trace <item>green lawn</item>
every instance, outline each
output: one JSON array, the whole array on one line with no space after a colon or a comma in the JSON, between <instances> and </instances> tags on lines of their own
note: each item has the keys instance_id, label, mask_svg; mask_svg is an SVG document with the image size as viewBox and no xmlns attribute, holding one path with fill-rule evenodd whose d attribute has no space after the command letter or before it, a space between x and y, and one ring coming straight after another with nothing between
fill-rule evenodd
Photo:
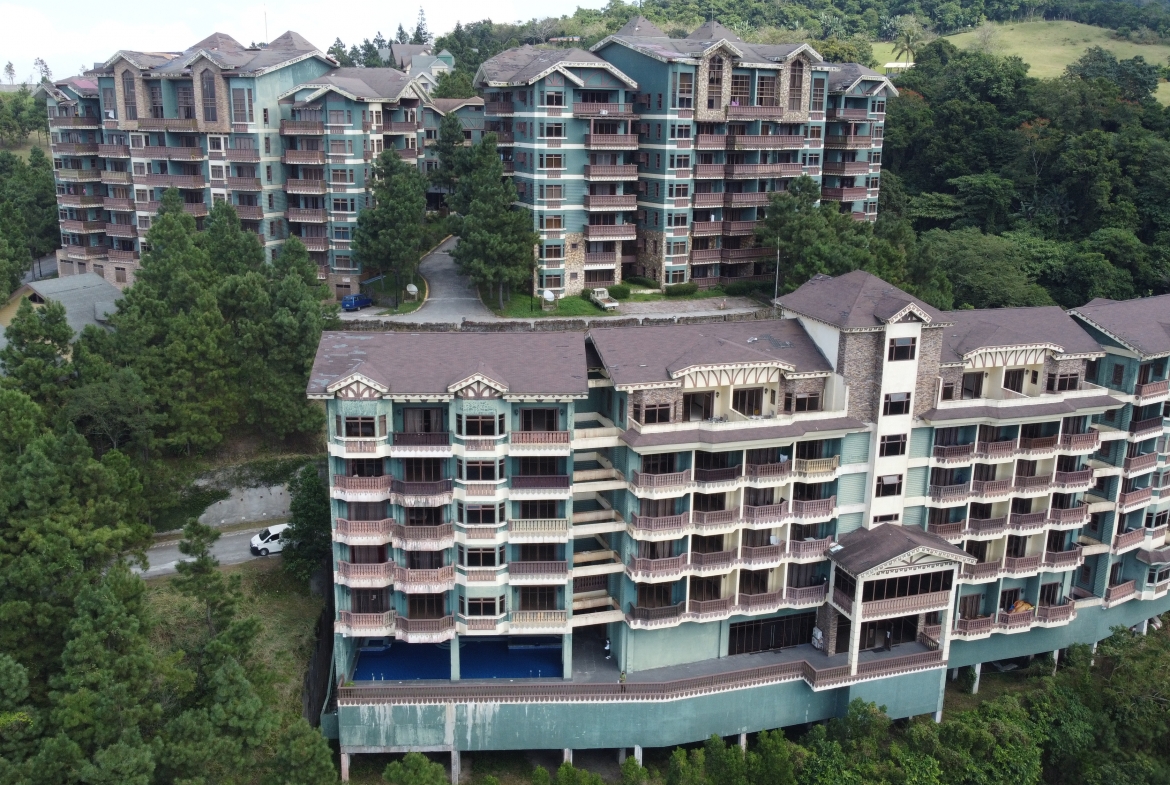
<instances>
[{"instance_id":1,"label":"green lawn","mask_svg":"<svg viewBox=\"0 0 1170 785\"><path fill-rule=\"evenodd\" d=\"M377 316L404 314L410 313L420 308L426 298L428 290L427 283L424 277L418 274L415 284L419 290L417 299L413 301L406 301L406 286L410 281L404 281L402 289L399 293L398 308L384 307L377 312ZM384 292L381 288L381 282L377 282L366 287L365 292L373 297L382 304L389 306L394 302L392 280L387 280L388 289Z\"/></svg>"},{"instance_id":2,"label":"green lawn","mask_svg":"<svg viewBox=\"0 0 1170 785\"><path fill-rule=\"evenodd\" d=\"M579 296L567 296L557 301L557 309L543 312L540 299L526 294L517 293L512 295L511 300L505 303L505 308L501 311L495 298L483 301L486 306L499 316L507 318L575 317L604 315L605 311Z\"/></svg>"},{"instance_id":3,"label":"green lawn","mask_svg":"<svg viewBox=\"0 0 1170 785\"><path fill-rule=\"evenodd\" d=\"M0 149L8 150L24 160L28 159L29 154L34 147L39 147L46 156L51 156L51 151L47 139L47 135L43 135L33 132L27 138L25 144L15 147L6 147L0 146Z\"/></svg>"}]
</instances>

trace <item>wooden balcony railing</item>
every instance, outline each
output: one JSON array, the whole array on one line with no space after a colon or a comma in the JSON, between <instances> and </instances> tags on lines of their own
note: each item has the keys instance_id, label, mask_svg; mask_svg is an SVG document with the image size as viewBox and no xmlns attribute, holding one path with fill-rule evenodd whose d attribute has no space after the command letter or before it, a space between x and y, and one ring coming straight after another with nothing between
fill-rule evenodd
<instances>
[{"instance_id":1,"label":"wooden balcony railing","mask_svg":"<svg viewBox=\"0 0 1170 785\"><path fill-rule=\"evenodd\" d=\"M584 199L584 205L587 210L634 210L637 206L637 194L599 195L585 194Z\"/></svg>"},{"instance_id":2,"label":"wooden balcony railing","mask_svg":"<svg viewBox=\"0 0 1170 785\"><path fill-rule=\"evenodd\" d=\"M1129 429L1130 433L1135 435L1148 434L1152 435L1161 432L1163 425L1163 417L1155 417L1137 421L1131 422Z\"/></svg>"},{"instance_id":3,"label":"wooden balcony railing","mask_svg":"<svg viewBox=\"0 0 1170 785\"><path fill-rule=\"evenodd\" d=\"M449 447L451 443L451 436L449 431L441 431L437 432L396 432L391 435L394 447L426 447L440 449Z\"/></svg>"},{"instance_id":4,"label":"wooden balcony railing","mask_svg":"<svg viewBox=\"0 0 1170 785\"><path fill-rule=\"evenodd\" d=\"M1129 492L1119 493L1118 500L1118 504L1123 508L1148 502L1152 494L1152 489L1148 487Z\"/></svg>"},{"instance_id":5,"label":"wooden balcony railing","mask_svg":"<svg viewBox=\"0 0 1170 785\"><path fill-rule=\"evenodd\" d=\"M1017 532L1031 532L1043 528L1047 520L1047 511L1024 513L1011 513L1009 520L1009 528Z\"/></svg>"},{"instance_id":6,"label":"wooden balcony railing","mask_svg":"<svg viewBox=\"0 0 1170 785\"><path fill-rule=\"evenodd\" d=\"M634 134L584 134L585 149L626 149L633 150L638 148L638 137Z\"/></svg>"},{"instance_id":7,"label":"wooden balcony railing","mask_svg":"<svg viewBox=\"0 0 1170 785\"><path fill-rule=\"evenodd\" d=\"M447 479L436 481L408 481L394 480L391 486L393 492L400 495L421 497L430 496L439 496L453 492L453 480Z\"/></svg>"},{"instance_id":8,"label":"wooden balcony railing","mask_svg":"<svg viewBox=\"0 0 1170 785\"><path fill-rule=\"evenodd\" d=\"M1143 471L1157 465L1158 455L1155 451L1147 454L1131 457L1124 458L1123 469L1126 473Z\"/></svg>"},{"instance_id":9,"label":"wooden balcony railing","mask_svg":"<svg viewBox=\"0 0 1170 785\"><path fill-rule=\"evenodd\" d=\"M963 619L961 618L956 620L954 633L959 636L972 636L991 633L994 623L994 618L990 616Z\"/></svg>"},{"instance_id":10,"label":"wooden balcony railing","mask_svg":"<svg viewBox=\"0 0 1170 785\"><path fill-rule=\"evenodd\" d=\"M326 181L322 179L287 178L285 182L285 190L290 193L301 194L325 194L327 189Z\"/></svg>"},{"instance_id":11,"label":"wooden balcony railing","mask_svg":"<svg viewBox=\"0 0 1170 785\"><path fill-rule=\"evenodd\" d=\"M805 141L804 137L795 135L729 135L725 138L728 149L799 149L803 148Z\"/></svg>"},{"instance_id":12,"label":"wooden balcony railing","mask_svg":"<svg viewBox=\"0 0 1170 785\"><path fill-rule=\"evenodd\" d=\"M732 606L733 598L722 598L710 600L690 600L688 603L688 613L701 617L706 616L724 615L730 612Z\"/></svg>"},{"instance_id":13,"label":"wooden balcony railing","mask_svg":"<svg viewBox=\"0 0 1170 785\"><path fill-rule=\"evenodd\" d=\"M727 178L782 177L797 176L801 175L804 167L799 163L768 163L766 164L727 164L724 173Z\"/></svg>"},{"instance_id":14,"label":"wooden balcony railing","mask_svg":"<svg viewBox=\"0 0 1170 785\"><path fill-rule=\"evenodd\" d=\"M761 566L778 562L784 554L784 545L769 545L767 546L742 546L740 560L746 565Z\"/></svg>"},{"instance_id":15,"label":"wooden balcony railing","mask_svg":"<svg viewBox=\"0 0 1170 785\"><path fill-rule=\"evenodd\" d=\"M325 209L289 208L286 213L287 218L290 222L311 223L325 223L327 216Z\"/></svg>"},{"instance_id":16,"label":"wooden balcony railing","mask_svg":"<svg viewBox=\"0 0 1170 785\"><path fill-rule=\"evenodd\" d=\"M96 258L107 256L109 249L103 245L66 245L60 250L69 258L85 259Z\"/></svg>"},{"instance_id":17,"label":"wooden balcony railing","mask_svg":"<svg viewBox=\"0 0 1170 785\"><path fill-rule=\"evenodd\" d=\"M101 206L108 210L123 212L131 212L135 210L135 204L132 199L125 198L101 197Z\"/></svg>"},{"instance_id":18,"label":"wooden balcony railing","mask_svg":"<svg viewBox=\"0 0 1170 785\"><path fill-rule=\"evenodd\" d=\"M1133 595L1136 589L1136 584L1134 580L1130 580L1119 584L1107 587L1105 591L1104 599L1106 603L1114 602Z\"/></svg>"},{"instance_id":19,"label":"wooden balcony railing","mask_svg":"<svg viewBox=\"0 0 1170 785\"><path fill-rule=\"evenodd\" d=\"M724 205L728 207L738 207L765 206L769 204L772 192L760 191L752 192L735 192L725 193Z\"/></svg>"},{"instance_id":20,"label":"wooden balcony railing","mask_svg":"<svg viewBox=\"0 0 1170 785\"><path fill-rule=\"evenodd\" d=\"M994 442L978 442L976 448L976 453L979 457L994 458L1005 458L1014 455L1016 448L1016 442L1014 439Z\"/></svg>"},{"instance_id":21,"label":"wooden balcony railing","mask_svg":"<svg viewBox=\"0 0 1170 785\"><path fill-rule=\"evenodd\" d=\"M226 180L226 185L228 189L238 191L261 191L261 183L259 178L237 177L228 177Z\"/></svg>"},{"instance_id":22,"label":"wooden balcony railing","mask_svg":"<svg viewBox=\"0 0 1170 785\"><path fill-rule=\"evenodd\" d=\"M57 203L62 206L81 208L98 207L103 207L107 198L100 195L78 194L57 194Z\"/></svg>"},{"instance_id":23,"label":"wooden balcony railing","mask_svg":"<svg viewBox=\"0 0 1170 785\"><path fill-rule=\"evenodd\" d=\"M1113 549L1115 554L1141 543L1145 537L1146 529L1141 527L1116 534L1114 538Z\"/></svg>"},{"instance_id":24,"label":"wooden balcony railing","mask_svg":"<svg viewBox=\"0 0 1170 785\"><path fill-rule=\"evenodd\" d=\"M983 481L977 480L972 481L971 491L973 495L985 497L1003 495L1009 493L1012 488L1012 480L1008 479L1001 480Z\"/></svg>"},{"instance_id":25,"label":"wooden balcony railing","mask_svg":"<svg viewBox=\"0 0 1170 785\"><path fill-rule=\"evenodd\" d=\"M286 150L282 156L282 163L294 165L325 165L325 152L322 150Z\"/></svg>"},{"instance_id":26,"label":"wooden balcony railing","mask_svg":"<svg viewBox=\"0 0 1170 785\"><path fill-rule=\"evenodd\" d=\"M509 443L513 445L531 445L535 446L554 445L568 445L570 441L570 431L513 431L509 433Z\"/></svg>"},{"instance_id":27,"label":"wooden balcony railing","mask_svg":"<svg viewBox=\"0 0 1170 785\"><path fill-rule=\"evenodd\" d=\"M621 103L605 103L575 102L572 107L574 116L585 117L601 116L620 117L629 117L635 114L633 104Z\"/></svg>"},{"instance_id":28,"label":"wooden balcony railing","mask_svg":"<svg viewBox=\"0 0 1170 785\"><path fill-rule=\"evenodd\" d=\"M74 169L62 168L54 170L54 174L58 180L77 182L94 182L104 179L105 170L100 170L95 168L85 169ZM126 176L125 182L129 182L129 174L125 172Z\"/></svg>"},{"instance_id":29,"label":"wooden balcony railing","mask_svg":"<svg viewBox=\"0 0 1170 785\"><path fill-rule=\"evenodd\" d=\"M824 516L831 515L836 506L836 501L837 497L834 495L828 498L816 500L791 500L791 508L793 516L799 518L819 517Z\"/></svg>"},{"instance_id":30,"label":"wooden balcony railing","mask_svg":"<svg viewBox=\"0 0 1170 785\"><path fill-rule=\"evenodd\" d=\"M869 110L866 108L845 108L831 107L826 110L826 119L831 120L866 120L869 116Z\"/></svg>"},{"instance_id":31,"label":"wooden balcony railing","mask_svg":"<svg viewBox=\"0 0 1170 785\"><path fill-rule=\"evenodd\" d=\"M105 232L105 221L87 221L67 219L59 219L59 227L61 231L78 234L84 234Z\"/></svg>"},{"instance_id":32,"label":"wooden balcony railing","mask_svg":"<svg viewBox=\"0 0 1170 785\"><path fill-rule=\"evenodd\" d=\"M743 466L732 466L732 467L712 469L705 469L699 468L694 470L695 482L702 483L716 483L733 481L737 479L741 476Z\"/></svg>"},{"instance_id":33,"label":"wooden balcony railing","mask_svg":"<svg viewBox=\"0 0 1170 785\"><path fill-rule=\"evenodd\" d=\"M622 180L637 179L638 171L637 165L596 165L590 164L584 166L584 175L586 180Z\"/></svg>"},{"instance_id":34,"label":"wooden balcony railing","mask_svg":"<svg viewBox=\"0 0 1170 785\"><path fill-rule=\"evenodd\" d=\"M970 444L942 446L937 445L933 447L932 455L934 459L943 462L964 462L969 461L973 458L975 447L975 443Z\"/></svg>"},{"instance_id":35,"label":"wooden balcony railing","mask_svg":"<svg viewBox=\"0 0 1170 785\"><path fill-rule=\"evenodd\" d=\"M870 163L867 161L855 161L851 162L843 161L827 161L822 164L822 170L824 174L836 176L850 176L865 175L870 172Z\"/></svg>"},{"instance_id":36,"label":"wooden balcony railing","mask_svg":"<svg viewBox=\"0 0 1170 785\"><path fill-rule=\"evenodd\" d=\"M963 577L978 579L992 577L998 575L1001 567L999 560L995 561L985 562L974 564L965 564L963 567Z\"/></svg>"},{"instance_id":37,"label":"wooden balcony railing","mask_svg":"<svg viewBox=\"0 0 1170 785\"><path fill-rule=\"evenodd\" d=\"M207 153L200 147L147 146L146 146L141 148L132 148L132 156L151 159L198 161L207 157ZM250 151L256 153L255 161L259 160L258 151Z\"/></svg>"},{"instance_id":38,"label":"wooden balcony railing","mask_svg":"<svg viewBox=\"0 0 1170 785\"><path fill-rule=\"evenodd\" d=\"M777 479L785 477L789 475L792 469L792 461L783 461L785 462L770 464L748 464L746 467L746 476L751 479Z\"/></svg>"},{"instance_id":39,"label":"wooden balcony railing","mask_svg":"<svg viewBox=\"0 0 1170 785\"><path fill-rule=\"evenodd\" d=\"M127 171L123 171L101 170L98 177L91 179L99 179L103 183L116 185L125 184L129 184L132 182L131 173ZM58 176L61 177L60 173L67 170L58 170ZM95 172L98 170L87 170L91 172Z\"/></svg>"},{"instance_id":40,"label":"wooden balcony railing","mask_svg":"<svg viewBox=\"0 0 1170 785\"><path fill-rule=\"evenodd\" d=\"M1014 480L1014 490L1021 491L1038 490L1047 489L1051 483L1051 475L1038 475L1036 476L1017 476Z\"/></svg>"},{"instance_id":41,"label":"wooden balcony railing","mask_svg":"<svg viewBox=\"0 0 1170 785\"><path fill-rule=\"evenodd\" d=\"M1098 449L1100 442L1100 431L1092 431L1092 432L1081 434L1064 434L1060 437L1059 446L1061 450L1078 451L1092 451Z\"/></svg>"},{"instance_id":42,"label":"wooden balcony railing","mask_svg":"<svg viewBox=\"0 0 1170 785\"><path fill-rule=\"evenodd\" d=\"M511 613L511 626L523 628L562 628L568 624L568 615L566 610L518 610Z\"/></svg>"},{"instance_id":43,"label":"wooden balcony railing","mask_svg":"<svg viewBox=\"0 0 1170 785\"><path fill-rule=\"evenodd\" d=\"M764 610L775 610L784 600L784 593L782 589L777 591L757 594L740 594L739 599L738 608L743 611Z\"/></svg>"},{"instance_id":44,"label":"wooden balcony railing","mask_svg":"<svg viewBox=\"0 0 1170 785\"><path fill-rule=\"evenodd\" d=\"M834 587L833 600L836 605L848 614L852 614L853 610L853 600L851 596L838 587Z\"/></svg>"},{"instance_id":45,"label":"wooden balcony railing","mask_svg":"<svg viewBox=\"0 0 1170 785\"><path fill-rule=\"evenodd\" d=\"M632 223L628 224L592 225L586 225L585 230L586 238L590 240L601 240L636 239L636 225Z\"/></svg>"},{"instance_id":46,"label":"wooden balcony railing","mask_svg":"<svg viewBox=\"0 0 1170 785\"><path fill-rule=\"evenodd\" d=\"M633 485L640 488L670 488L684 486L691 482L691 470L659 474L648 474L635 470L632 474Z\"/></svg>"},{"instance_id":47,"label":"wooden balcony railing","mask_svg":"<svg viewBox=\"0 0 1170 785\"><path fill-rule=\"evenodd\" d=\"M565 580L568 576L568 566L566 561L514 561L509 564L509 572L512 578L528 578L556 580Z\"/></svg>"},{"instance_id":48,"label":"wooden balcony railing","mask_svg":"<svg viewBox=\"0 0 1170 785\"><path fill-rule=\"evenodd\" d=\"M1080 504L1073 507L1067 508L1050 508L1048 512L1048 520L1055 524L1080 524L1086 522L1089 517L1088 505Z\"/></svg>"},{"instance_id":49,"label":"wooden balcony railing","mask_svg":"<svg viewBox=\"0 0 1170 785\"><path fill-rule=\"evenodd\" d=\"M1135 397L1141 399L1159 397L1167 394L1170 390L1170 380L1163 380L1148 383L1135 385Z\"/></svg>"},{"instance_id":50,"label":"wooden balcony railing","mask_svg":"<svg viewBox=\"0 0 1170 785\"><path fill-rule=\"evenodd\" d=\"M1040 565L1042 556L1038 555L1033 556L1017 557L1005 557L1003 570L1005 573L1018 575L1037 571Z\"/></svg>"},{"instance_id":51,"label":"wooden balcony railing","mask_svg":"<svg viewBox=\"0 0 1170 785\"><path fill-rule=\"evenodd\" d=\"M514 102L508 101L490 101L485 103L484 108L485 115L509 115L514 114Z\"/></svg>"},{"instance_id":52,"label":"wooden balcony railing","mask_svg":"<svg viewBox=\"0 0 1170 785\"><path fill-rule=\"evenodd\" d=\"M636 531L651 532L660 532L684 529L689 523L691 513L683 513L676 515L651 517L635 514L631 515L631 525Z\"/></svg>"},{"instance_id":53,"label":"wooden balcony railing","mask_svg":"<svg viewBox=\"0 0 1170 785\"><path fill-rule=\"evenodd\" d=\"M1062 604L1056 605L1041 605L1037 607L1037 621L1042 622L1053 623L1071 621L1076 615L1076 608L1075 604L1066 600Z\"/></svg>"},{"instance_id":54,"label":"wooden balcony railing","mask_svg":"<svg viewBox=\"0 0 1170 785\"><path fill-rule=\"evenodd\" d=\"M101 127L102 122L100 117L94 116L60 116L56 117L49 117L49 123L50 127L65 127L96 128Z\"/></svg>"},{"instance_id":55,"label":"wooden balcony railing","mask_svg":"<svg viewBox=\"0 0 1170 785\"><path fill-rule=\"evenodd\" d=\"M117 237L133 237L137 236L137 227L132 224L106 223L104 226L104 231L108 236Z\"/></svg>"},{"instance_id":56,"label":"wooden balcony railing","mask_svg":"<svg viewBox=\"0 0 1170 785\"><path fill-rule=\"evenodd\" d=\"M202 175L188 175L157 174L135 175L133 179L136 185L171 187L191 189L202 189L209 186L207 179Z\"/></svg>"},{"instance_id":57,"label":"wooden balcony railing","mask_svg":"<svg viewBox=\"0 0 1170 785\"><path fill-rule=\"evenodd\" d=\"M567 490L570 486L571 481L569 475L514 475L511 479L511 489L516 490L529 489L527 490Z\"/></svg>"},{"instance_id":58,"label":"wooden balcony railing","mask_svg":"<svg viewBox=\"0 0 1170 785\"><path fill-rule=\"evenodd\" d=\"M871 137L866 135L829 135L825 137L824 146L831 149L867 149L871 146L873 141Z\"/></svg>"},{"instance_id":59,"label":"wooden balcony railing","mask_svg":"<svg viewBox=\"0 0 1170 785\"><path fill-rule=\"evenodd\" d=\"M316 121L290 120L281 120L279 133L283 135L324 135L324 123Z\"/></svg>"},{"instance_id":60,"label":"wooden balcony railing","mask_svg":"<svg viewBox=\"0 0 1170 785\"><path fill-rule=\"evenodd\" d=\"M681 575L687 566L687 554L655 559L635 557L630 561L630 571L637 577L667 577Z\"/></svg>"},{"instance_id":61,"label":"wooden balcony railing","mask_svg":"<svg viewBox=\"0 0 1170 785\"><path fill-rule=\"evenodd\" d=\"M950 591L940 591L902 597L862 602L862 618L867 619L891 615L902 615L941 609L947 606L950 596Z\"/></svg>"},{"instance_id":62,"label":"wooden balcony railing","mask_svg":"<svg viewBox=\"0 0 1170 785\"><path fill-rule=\"evenodd\" d=\"M996 626L1000 628L1009 629L1016 629L1030 627L1036 620L1036 610L1032 609L1013 612L1003 611L998 612L996 620Z\"/></svg>"},{"instance_id":63,"label":"wooden balcony railing","mask_svg":"<svg viewBox=\"0 0 1170 785\"><path fill-rule=\"evenodd\" d=\"M73 156L90 156L99 154L99 145L96 143L51 143L51 151L55 154Z\"/></svg>"},{"instance_id":64,"label":"wooden balcony railing","mask_svg":"<svg viewBox=\"0 0 1170 785\"><path fill-rule=\"evenodd\" d=\"M689 555L691 565L701 570L708 569L723 569L730 568L734 563L736 556L736 551L721 551L717 552L704 553L692 552Z\"/></svg>"},{"instance_id":65,"label":"wooden balcony railing","mask_svg":"<svg viewBox=\"0 0 1170 785\"><path fill-rule=\"evenodd\" d=\"M821 192L821 199L827 201L831 201L850 202L863 200L867 198L868 192L866 188L862 187L822 187Z\"/></svg>"},{"instance_id":66,"label":"wooden balcony railing","mask_svg":"<svg viewBox=\"0 0 1170 785\"><path fill-rule=\"evenodd\" d=\"M1082 546L1076 545L1071 550L1063 551L1050 551L1046 553L1043 558L1043 566L1056 569L1070 569L1079 566L1083 560Z\"/></svg>"},{"instance_id":67,"label":"wooden balcony railing","mask_svg":"<svg viewBox=\"0 0 1170 785\"><path fill-rule=\"evenodd\" d=\"M1000 517L989 519L978 519L972 518L967 520L967 532L972 535L981 536L993 536L1002 534L1006 530L1007 524L1007 516L1000 516Z\"/></svg>"},{"instance_id":68,"label":"wooden balcony railing","mask_svg":"<svg viewBox=\"0 0 1170 785\"><path fill-rule=\"evenodd\" d=\"M965 525L966 521L961 521L950 523L928 523L927 530L936 535L948 540L961 538Z\"/></svg>"},{"instance_id":69,"label":"wooden balcony railing","mask_svg":"<svg viewBox=\"0 0 1170 785\"><path fill-rule=\"evenodd\" d=\"M966 483L961 483L952 485L933 485L929 486L929 494L932 500L939 503L951 501L965 500L970 492L970 486Z\"/></svg>"},{"instance_id":70,"label":"wooden balcony railing","mask_svg":"<svg viewBox=\"0 0 1170 785\"><path fill-rule=\"evenodd\" d=\"M1019 451L1027 453L1038 453L1049 452L1055 449L1058 443L1059 437L1055 435L1043 437L1021 437L1019 444Z\"/></svg>"},{"instance_id":71,"label":"wooden balcony railing","mask_svg":"<svg viewBox=\"0 0 1170 785\"><path fill-rule=\"evenodd\" d=\"M263 219L264 212L264 208L258 205L237 205L234 207L240 219L245 220L259 220Z\"/></svg>"},{"instance_id":72,"label":"wooden balcony railing","mask_svg":"<svg viewBox=\"0 0 1170 785\"><path fill-rule=\"evenodd\" d=\"M692 523L697 527L720 527L732 525L736 523L738 519L738 513L736 509L731 510L709 511L693 511L691 514Z\"/></svg>"},{"instance_id":73,"label":"wooden balcony railing","mask_svg":"<svg viewBox=\"0 0 1170 785\"><path fill-rule=\"evenodd\" d=\"M744 517L746 521L753 524L778 522L789 515L789 507L787 501L783 501L775 504L759 506L751 506L749 505L744 507Z\"/></svg>"},{"instance_id":74,"label":"wooden balcony railing","mask_svg":"<svg viewBox=\"0 0 1170 785\"><path fill-rule=\"evenodd\" d=\"M822 558L832 545L832 537L804 540L793 540L788 543L788 551L791 556L797 558L806 558L811 557Z\"/></svg>"},{"instance_id":75,"label":"wooden balcony railing","mask_svg":"<svg viewBox=\"0 0 1170 785\"><path fill-rule=\"evenodd\" d=\"M785 588L785 600L792 604L819 604L824 602L827 596L828 583L805 587L795 587L789 586Z\"/></svg>"},{"instance_id":76,"label":"wooden balcony railing","mask_svg":"<svg viewBox=\"0 0 1170 785\"><path fill-rule=\"evenodd\" d=\"M1057 471L1054 475L1052 483L1054 488L1059 489L1066 489L1089 485L1093 482L1093 469L1078 470L1080 471L1065 472Z\"/></svg>"}]
</instances>

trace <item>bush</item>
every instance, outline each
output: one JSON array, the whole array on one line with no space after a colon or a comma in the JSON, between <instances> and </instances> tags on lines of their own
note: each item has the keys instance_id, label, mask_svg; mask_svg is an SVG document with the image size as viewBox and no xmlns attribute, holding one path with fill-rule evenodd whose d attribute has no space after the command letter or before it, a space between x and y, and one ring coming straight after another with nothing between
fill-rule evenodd
<instances>
[{"instance_id":1,"label":"bush","mask_svg":"<svg viewBox=\"0 0 1170 785\"><path fill-rule=\"evenodd\" d=\"M630 276L623 279L627 283L644 287L656 289L660 288L660 284L658 282L651 279L639 276Z\"/></svg>"},{"instance_id":2,"label":"bush","mask_svg":"<svg viewBox=\"0 0 1170 785\"><path fill-rule=\"evenodd\" d=\"M760 282L755 282L741 281L725 285L723 289L728 296L749 296L757 292L762 292L767 290L767 285Z\"/></svg>"},{"instance_id":3,"label":"bush","mask_svg":"<svg viewBox=\"0 0 1170 785\"><path fill-rule=\"evenodd\" d=\"M692 282L665 286L665 295L668 297L679 297L691 295L698 292L698 285Z\"/></svg>"},{"instance_id":4,"label":"bush","mask_svg":"<svg viewBox=\"0 0 1170 785\"><path fill-rule=\"evenodd\" d=\"M629 298L631 294L631 290L629 286L625 284L618 284L608 287L609 295L614 299L619 300L625 300Z\"/></svg>"}]
</instances>

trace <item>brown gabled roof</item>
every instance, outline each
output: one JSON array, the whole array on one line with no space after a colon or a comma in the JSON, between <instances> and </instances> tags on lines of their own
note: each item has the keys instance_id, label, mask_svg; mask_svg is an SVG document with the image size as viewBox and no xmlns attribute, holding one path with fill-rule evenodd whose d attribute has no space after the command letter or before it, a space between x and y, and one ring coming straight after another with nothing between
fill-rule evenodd
<instances>
[{"instance_id":1,"label":"brown gabled roof","mask_svg":"<svg viewBox=\"0 0 1170 785\"><path fill-rule=\"evenodd\" d=\"M926 548L942 556L964 563L975 563L977 559L938 536L917 527L894 524L884 524L871 529L858 529L843 536L839 542L839 548L831 550L828 558L855 577L921 548Z\"/></svg>"},{"instance_id":2,"label":"brown gabled roof","mask_svg":"<svg viewBox=\"0 0 1170 785\"><path fill-rule=\"evenodd\" d=\"M646 433L630 429L623 431L620 437L629 446L641 449L669 446L679 450L687 446L697 446L700 450L711 446L754 441L768 441L796 439L809 435L814 435L864 431L867 425L859 420L847 417L825 419L800 419L785 425L767 425L768 420L755 421L752 428L713 429L697 427L683 430L659 431Z\"/></svg>"},{"instance_id":3,"label":"brown gabled roof","mask_svg":"<svg viewBox=\"0 0 1170 785\"><path fill-rule=\"evenodd\" d=\"M926 314L932 324L949 323L949 315L902 290L865 271L856 270L840 276L817 275L791 293L775 300L785 311L804 316L844 329L862 329L879 327L912 304Z\"/></svg>"},{"instance_id":4,"label":"brown gabled roof","mask_svg":"<svg viewBox=\"0 0 1170 785\"><path fill-rule=\"evenodd\" d=\"M1069 313L1094 326L1144 357L1154 357L1170 354L1170 294L1122 301L1097 298L1084 305L1071 309Z\"/></svg>"},{"instance_id":5,"label":"brown gabled roof","mask_svg":"<svg viewBox=\"0 0 1170 785\"><path fill-rule=\"evenodd\" d=\"M464 106L482 106L484 103L484 98L477 96L467 98L434 98L430 99L433 108L438 112L445 115L451 111L456 110Z\"/></svg>"},{"instance_id":6,"label":"brown gabled roof","mask_svg":"<svg viewBox=\"0 0 1170 785\"><path fill-rule=\"evenodd\" d=\"M590 330L589 335L609 374L617 385L649 384L673 381L676 374L688 367L731 364L780 363L793 367L797 373L831 371L832 367L799 323L792 320L764 320L762 321L645 327L597 328Z\"/></svg>"},{"instance_id":7,"label":"brown gabled roof","mask_svg":"<svg viewBox=\"0 0 1170 785\"><path fill-rule=\"evenodd\" d=\"M1058 346L1062 354L1090 354L1103 352L1101 346L1058 306L1044 306L973 310L948 311L945 318L953 324L945 329L941 361L945 364L961 363L968 353L982 349L1043 344Z\"/></svg>"},{"instance_id":8,"label":"brown gabled roof","mask_svg":"<svg viewBox=\"0 0 1170 785\"><path fill-rule=\"evenodd\" d=\"M356 373L389 389L391 394L447 394L449 386L479 374L506 388L509 394L551 395L588 395L584 334L575 332L528 333L419 333L325 332L321 338L307 389L309 396L326 394L328 386Z\"/></svg>"},{"instance_id":9,"label":"brown gabled roof","mask_svg":"<svg viewBox=\"0 0 1170 785\"><path fill-rule=\"evenodd\" d=\"M613 35L630 37L667 38L666 33L644 17L640 16L634 16Z\"/></svg>"},{"instance_id":10,"label":"brown gabled roof","mask_svg":"<svg viewBox=\"0 0 1170 785\"><path fill-rule=\"evenodd\" d=\"M736 33L715 20L709 20L702 25L686 37L689 40L715 42L720 40L724 40L735 43L744 43L743 39L739 37Z\"/></svg>"}]
</instances>

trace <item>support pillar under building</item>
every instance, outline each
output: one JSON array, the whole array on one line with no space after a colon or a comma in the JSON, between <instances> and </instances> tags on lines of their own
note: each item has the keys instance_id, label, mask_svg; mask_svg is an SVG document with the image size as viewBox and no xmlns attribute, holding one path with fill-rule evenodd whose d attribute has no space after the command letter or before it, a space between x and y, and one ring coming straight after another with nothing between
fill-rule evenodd
<instances>
[{"instance_id":1,"label":"support pillar under building","mask_svg":"<svg viewBox=\"0 0 1170 785\"><path fill-rule=\"evenodd\" d=\"M461 777L461 754L459 750L453 750L451 752L451 781L452 785L458 785Z\"/></svg>"},{"instance_id":2,"label":"support pillar under building","mask_svg":"<svg viewBox=\"0 0 1170 785\"><path fill-rule=\"evenodd\" d=\"M639 765L643 765L643 748L639 745L634 745L634 754L635 758Z\"/></svg>"},{"instance_id":3,"label":"support pillar under building","mask_svg":"<svg viewBox=\"0 0 1170 785\"><path fill-rule=\"evenodd\" d=\"M624 765L627 755L627 748L619 748L617 756L618 764L620 766Z\"/></svg>"},{"instance_id":4,"label":"support pillar under building","mask_svg":"<svg viewBox=\"0 0 1170 785\"><path fill-rule=\"evenodd\" d=\"M977 663L973 666L974 670L974 679L972 687L971 694L978 694L981 675L981 663Z\"/></svg>"},{"instance_id":5,"label":"support pillar under building","mask_svg":"<svg viewBox=\"0 0 1170 785\"><path fill-rule=\"evenodd\" d=\"M342 782L349 782L349 776L350 754L345 752L340 752L340 776Z\"/></svg>"},{"instance_id":6,"label":"support pillar under building","mask_svg":"<svg viewBox=\"0 0 1170 785\"><path fill-rule=\"evenodd\" d=\"M573 750L566 747L563 751L563 762L572 765L573 761Z\"/></svg>"},{"instance_id":7,"label":"support pillar under building","mask_svg":"<svg viewBox=\"0 0 1170 785\"><path fill-rule=\"evenodd\" d=\"M748 733L740 733L739 736L739 744L740 748L746 752L748 740L747 741Z\"/></svg>"}]
</instances>

